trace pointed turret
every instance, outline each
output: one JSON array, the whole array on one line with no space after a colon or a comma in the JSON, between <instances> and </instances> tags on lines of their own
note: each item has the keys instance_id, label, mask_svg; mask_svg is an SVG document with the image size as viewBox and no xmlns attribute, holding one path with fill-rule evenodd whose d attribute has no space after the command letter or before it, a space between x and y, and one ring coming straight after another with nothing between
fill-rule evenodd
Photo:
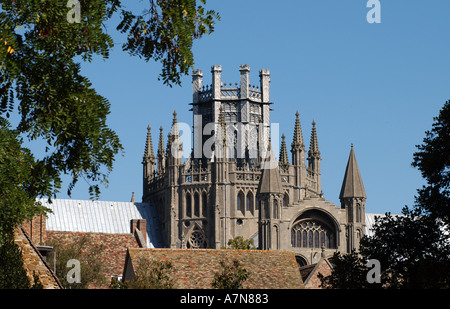
<instances>
[{"instance_id":1,"label":"pointed turret","mask_svg":"<svg viewBox=\"0 0 450 309\"><path fill-rule=\"evenodd\" d=\"M274 227L279 224L281 216L283 187L279 170L278 165L273 153L270 138L267 153L268 154L261 166L261 176L258 187L256 196L260 203L260 207L258 225L258 233L259 249L266 250L279 249L278 244L279 244L278 239L276 234L272 233Z\"/></svg>"},{"instance_id":2,"label":"pointed turret","mask_svg":"<svg viewBox=\"0 0 450 309\"><path fill-rule=\"evenodd\" d=\"M293 141L291 145L291 150L292 152L296 150L304 150L305 148L304 142L303 139L301 126L299 117L299 113L297 110L296 114L296 118L294 130L294 134Z\"/></svg>"},{"instance_id":3,"label":"pointed turret","mask_svg":"<svg viewBox=\"0 0 450 309\"><path fill-rule=\"evenodd\" d=\"M308 167L310 175L314 178L315 182L315 187L312 188L320 195L322 194L321 185L321 154L319 150L317 134L316 129L316 123L313 119L312 125L312 129L310 143L310 148L308 152Z\"/></svg>"},{"instance_id":4,"label":"pointed turret","mask_svg":"<svg viewBox=\"0 0 450 309\"><path fill-rule=\"evenodd\" d=\"M148 130L147 135L144 153L142 164L143 164L144 172L144 179L150 179L153 177L155 166L156 160L155 162L155 157L153 151L152 139L151 132L151 128L149 124L147 130Z\"/></svg>"},{"instance_id":5,"label":"pointed turret","mask_svg":"<svg viewBox=\"0 0 450 309\"><path fill-rule=\"evenodd\" d=\"M150 125L148 125L147 130L148 130L147 135L145 148L144 153L144 160L148 159L153 160L155 159L155 157L153 153L153 146L152 142L151 129Z\"/></svg>"},{"instance_id":6,"label":"pointed turret","mask_svg":"<svg viewBox=\"0 0 450 309\"><path fill-rule=\"evenodd\" d=\"M172 140L172 135L170 131L168 134L167 141L167 143L165 157L166 166L168 165L168 161L170 156L171 156Z\"/></svg>"},{"instance_id":7,"label":"pointed turret","mask_svg":"<svg viewBox=\"0 0 450 309\"><path fill-rule=\"evenodd\" d=\"M350 153L345 173L343 183L341 189L340 195L339 197L341 201L346 198L362 198L366 199L367 198L366 194L357 162L353 146L352 143Z\"/></svg>"},{"instance_id":8,"label":"pointed turret","mask_svg":"<svg viewBox=\"0 0 450 309\"><path fill-rule=\"evenodd\" d=\"M312 130L310 142L310 148L308 152L308 156L314 158L320 158L320 153L318 143L318 141L316 129L316 123L313 119L312 126Z\"/></svg>"},{"instance_id":9,"label":"pointed turret","mask_svg":"<svg viewBox=\"0 0 450 309\"><path fill-rule=\"evenodd\" d=\"M349 253L353 250L358 250L361 237L365 231L365 212L366 194L356 159L354 149L352 144L343 182L340 194L341 208L345 209L347 215L346 234L347 252Z\"/></svg>"},{"instance_id":10,"label":"pointed turret","mask_svg":"<svg viewBox=\"0 0 450 309\"><path fill-rule=\"evenodd\" d=\"M307 184L307 179L306 181L307 173L306 168L305 149L305 145L303 139L301 126L299 117L299 113L297 110L296 114L296 118L295 123L293 140L291 145L292 161L292 165L294 168L295 186L299 188L306 188ZM299 198L305 195L299 191L297 195Z\"/></svg>"},{"instance_id":11,"label":"pointed turret","mask_svg":"<svg viewBox=\"0 0 450 309\"><path fill-rule=\"evenodd\" d=\"M143 164L143 189L144 195L146 191L147 193L147 188L149 183L153 180L155 171L155 163L156 165L155 157L153 153L153 149L151 133L151 129L150 124L147 129L147 135L145 147L142 164Z\"/></svg>"},{"instance_id":12,"label":"pointed turret","mask_svg":"<svg viewBox=\"0 0 450 309\"><path fill-rule=\"evenodd\" d=\"M165 168L165 154L164 141L163 132L163 128L161 125L160 130L160 132L158 145L157 156L157 175L159 176L164 174Z\"/></svg>"},{"instance_id":13,"label":"pointed turret","mask_svg":"<svg viewBox=\"0 0 450 309\"><path fill-rule=\"evenodd\" d=\"M179 137L179 129L178 125L177 114L176 110L174 110L173 115L172 128L171 132L174 140L175 139L178 137Z\"/></svg>"},{"instance_id":14,"label":"pointed turret","mask_svg":"<svg viewBox=\"0 0 450 309\"><path fill-rule=\"evenodd\" d=\"M282 139L280 151L279 161L279 165L281 169L286 170L289 166L288 154L285 140L285 136L283 132L282 137Z\"/></svg>"},{"instance_id":15,"label":"pointed turret","mask_svg":"<svg viewBox=\"0 0 450 309\"><path fill-rule=\"evenodd\" d=\"M267 153L268 154L264 161L261 165L261 176L257 191L257 194L261 195L266 194L282 194L282 184L277 162L274 156L271 144L271 141L269 137L269 143Z\"/></svg>"},{"instance_id":16,"label":"pointed turret","mask_svg":"<svg viewBox=\"0 0 450 309\"><path fill-rule=\"evenodd\" d=\"M167 159L169 161L169 165L173 164L176 165L181 165L182 159L182 146L180 138L180 134L178 124L177 116L177 112L175 111L174 110L173 117L172 128L170 134L170 141L168 141L168 148L166 149L166 153L170 154ZM170 142L170 146L169 148L169 144Z\"/></svg>"}]
</instances>

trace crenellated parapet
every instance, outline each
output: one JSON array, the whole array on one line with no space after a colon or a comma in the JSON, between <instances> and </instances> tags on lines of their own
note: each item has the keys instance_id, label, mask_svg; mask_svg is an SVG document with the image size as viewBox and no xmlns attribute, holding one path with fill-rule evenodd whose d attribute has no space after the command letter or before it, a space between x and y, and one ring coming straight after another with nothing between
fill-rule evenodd
<instances>
[{"instance_id":1,"label":"crenellated parapet","mask_svg":"<svg viewBox=\"0 0 450 309\"><path fill-rule=\"evenodd\" d=\"M212 100L248 100L260 103L270 103L270 71L266 69L259 70L259 85L251 85L249 79L250 67L247 65L241 65L239 70L240 72L240 83L224 83L221 78L222 66L215 65L211 67L212 79L212 83L208 84L203 84L203 72L200 70L194 70L192 75L193 85L193 104L211 101Z\"/></svg>"}]
</instances>

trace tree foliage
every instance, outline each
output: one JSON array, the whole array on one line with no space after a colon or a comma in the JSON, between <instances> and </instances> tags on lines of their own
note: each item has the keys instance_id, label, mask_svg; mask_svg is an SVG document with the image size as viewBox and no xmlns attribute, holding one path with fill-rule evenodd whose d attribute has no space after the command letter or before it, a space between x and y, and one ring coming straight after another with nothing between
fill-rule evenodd
<instances>
[{"instance_id":1,"label":"tree foliage","mask_svg":"<svg viewBox=\"0 0 450 309\"><path fill-rule=\"evenodd\" d=\"M254 240L252 239L245 239L241 236L237 236L237 237L228 240L228 244L229 248L237 250L246 250L255 249L254 242Z\"/></svg>"},{"instance_id":2,"label":"tree foliage","mask_svg":"<svg viewBox=\"0 0 450 309\"><path fill-rule=\"evenodd\" d=\"M53 253L57 256L50 256L48 262L51 268L56 270L56 274L64 288L71 289L85 289L93 285L101 286L107 283L103 273L104 265L99 257L103 252L105 248L103 244L96 244L94 240L88 235L84 235L70 241L62 240L55 240L48 245L53 246ZM67 266L68 260L75 259L80 262L80 283L75 282L71 284L67 279L67 275L71 268ZM53 264L55 260L57 264Z\"/></svg>"},{"instance_id":3,"label":"tree foliage","mask_svg":"<svg viewBox=\"0 0 450 309\"><path fill-rule=\"evenodd\" d=\"M429 216L424 215L417 209L410 210L405 206L400 217L387 214L387 216L378 218L373 230L374 237L364 237L361 241L361 254L368 259L377 259L382 267L381 279L384 287L393 288L450 288L450 256L448 236L444 234L438 222Z\"/></svg>"},{"instance_id":4,"label":"tree foliage","mask_svg":"<svg viewBox=\"0 0 450 309\"><path fill-rule=\"evenodd\" d=\"M43 210L33 203L37 196L53 197L62 188L61 175L69 175L71 179L66 192L70 195L75 185L81 178L89 182L89 191L92 198L99 198L101 184L106 185L116 156L123 148L117 135L107 124L107 117L110 112L110 102L95 90L89 79L81 74L81 62L92 61L95 55L107 60L114 41L106 29L117 13L121 20L115 27L120 32L128 36L122 50L132 55L162 63L161 77L167 85L180 84L181 76L193 67L192 41L213 32L215 20L220 17L213 11L207 11L194 0L148 1L144 11L139 14L126 9L121 0L95 0L71 1L80 3L80 22L70 22L68 18L70 11L67 1L39 0L0 0L0 188L0 217L2 230L9 230L24 219ZM23 138L30 142L44 142L45 152L40 158L35 158L24 146ZM18 124L14 129L5 120L17 112Z\"/></svg>"},{"instance_id":5,"label":"tree foliage","mask_svg":"<svg viewBox=\"0 0 450 309\"><path fill-rule=\"evenodd\" d=\"M331 259L333 266L333 270L331 275L325 277L320 272L317 277L320 279L322 288L349 289L357 289L373 287L379 287L379 285L371 285L367 282L366 278L368 270L365 259L360 256L357 252L353 251L348 254L342 254L336 251Z\"/></svg>"},{"instance_id":6,"label":"tree foliage","mask_svg":"<svg viewBox=\"0 0 450 309\"><path fill-rule=\"evenodd\" d=\"M244 281L248 279L249 275L248 270L243 267L237 259L235 259L229 263L224 260L220 261L220 270L214 273L214 278L211 284L213 288L218 289L237 289L241 288Z\"/></svg>"},{"instance_id":7,"label":"tree foliage","mask_svg":"<svg viewBox=\"0 0 450 309\"><path fill-rule=\"evenodd\" d=\"M213 31L215 19L220 17L213 11L207 11L193 0L150 1L143 13L139 14L126 9L120 0L85 0L80 3L80 22L69 23L67 1L35 0L0 1L0 117L9 117L17 108L21 118L16 130L31 140L42 140L47 143L46 154L40 162L45 173L51 177L50 187L55 193L61 186L60 173L71 175L72 180L68 187L69 196L78 179L83 178L91 184L90 192L93 197L99 196L99 183L106 184L108 174L112 168L115 155L123 149L116 133L107 126L106 119L110 111L109 101L96 92L87 77L81 74L80 61L91 61L96 54L106 60L114 43L105 26L115 14L120 14L121 21L117 26L117 30L127 35L127 40L123 47L124 51L147 60L153 59L162 63L161 77L167 85L180 84L180 77L193 67L192 45L194 40Z\"/></svg>"},{"instance_id":8,"label":"tree foliage","mask_svg":"<svg viewBox=\"0 0 450 309\"><path fill-rule=\"evenodd\" d=\"M65 174L72 178L66 190L69 196L77 182L82 178L89 183L89 192L92 198L99 198L101 184L106 185L116 156L123 148L117 135L107 124L107 117L110 112L110 102L95 90L89 79L81 74L81 62L92 61L95 55L107 60L114 43L106 28L118 13L121 20L114 28L128 37L122 49L131 55L140 57L147 61L152 59L163 64L160 77L166 85L180 84L181 77L193 67L192 45L194 40L214 31L214 22L221 17L214 12L204 10L205 0L200 0L201 6L194 0L150 0L142 13L131 12L120 0L55 1L51 0L0 0L0 246L11 240L14 229L25 220L49 210L36 203L37 196L54 197L62 185L61 176ZM29 142L37 141L45 144L45 153L38 159L24 145L24 138ZM75 22L69 19L70 3L78 3L80 8L80 19ZM17 112L18 125L13 129L7 119Z\"/></svg>"},{"instance_id":9,"label":"tree foliage","mask_svg":"<svg viewBox=\"0 0 450 309\"><path fill-rule=\"evenodd\" d=\"M27 289L31 288L38 289L42 288L42 285L38 277L34 275L33 283L31 283L23 266L22 253L19 247L15 243L13 239L8 239L0 244L0 289Z\"/></svg>"},{"instance_id":10,"label":"tree foliage","mask_svg":"<svg viewBox=\"0 0 450 309\"><path fill-rule=\"evenodd\" d=\"M354 281L351 286L356 288L375 287L379 285L368 285L363 279L365 270L361 267L364 260L377 259L381 266L381 283L384 288L450 288L450 248L449 215L450 203L449 192L450 148L450 101L447 101L436 118L431 131L427 131L422 145L417 146L419 151L414 154L413 166L419 169L427 183L420 189L413 208L404 207L401 215L394 216L388 213L384 216L378 217L373 227L373 236L361 238L359 257L354 254L340 256L336 259L338 266L334 268L331 276L322 278L322 282L325 286L339 288L344 286L351 274Z\"/></svg>"},{"instance_id":11,"label":"tree foliage","mask_svg":"<svg viewBox=\"0 0 450 309\"><path fill-rule=\"evenodd\" d=\"M438 116L434 118L431 131L425 131L426 136L423 140L423 144L417 145L418 151L414 153L414 159L412 165L418 169L427 183L422 188L418 190L418 195L416 198L416 206L432 217L440 220L448 226L450 223L450 101L446 101Z\"/></svg>"},{"instance_id":12,"label":"tree foliage","mask_svg":"<svg viewBox=\"0 0 450 309\"><path fill-rule=\"evenodd\" d=\"M44 213L47 209L34 200L37 192L48 192L46 186L41 182L48 177L28 149L21 147L22 141L17 131L11 129L8 121L0 117L0 245L13 237L14 229L20 224L26 220L32 219L34 215Z\"/></svg>"}]
</instances>

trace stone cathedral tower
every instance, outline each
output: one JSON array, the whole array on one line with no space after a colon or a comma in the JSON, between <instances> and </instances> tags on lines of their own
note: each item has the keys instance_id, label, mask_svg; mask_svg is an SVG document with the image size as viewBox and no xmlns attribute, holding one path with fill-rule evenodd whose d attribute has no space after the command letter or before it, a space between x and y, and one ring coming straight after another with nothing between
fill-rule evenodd
<instances>
[{"instance_id":1,"label":"stone cathedral tower","mask_svg":"<svg viewBox=\"0 0 450 309\"><path fill-rule=\"evenodd\" d=\"M295 252L299 266L313 263L320 258L322 251L328 256L337 251L348 252L359 246L359 241L365 230L365 205L366 195L352 144L340 195L341 206L337 206L324 199L321 187L321 160L316 125L314 121L308 151L304 142L299 111L295 114L290 162L284 134L281 135L280 159L274 158L270 133L270 71L264 69L259 71L259 86L250 86L250 67L242 64L239 69L240 77L239 84L224 84L221 77L222 67L214 65L211 69L211 84L204 85L203 72L197 69L193 73L193 98L191 103L193 115L193 146L191 158L181 159L182 147L177 116L174 111L172 127L165 143L163 129L159 129L158 149L155 156L153 150L151 128L148 127L143 163L143 200L157 209L165 246L171 248L226 248L228 240L238 236L254 240L260 250L290 250Z\"/></svg>"}]
</instances>

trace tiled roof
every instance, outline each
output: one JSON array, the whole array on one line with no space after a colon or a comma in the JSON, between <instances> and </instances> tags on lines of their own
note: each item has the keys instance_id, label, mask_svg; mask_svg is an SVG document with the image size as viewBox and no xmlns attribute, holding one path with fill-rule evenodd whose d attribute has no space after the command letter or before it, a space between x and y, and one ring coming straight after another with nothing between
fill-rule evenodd
<instances>
[{"instance_id":1,"label":"tiled roof","mask_svg":"<svg viewBox=\"0 0 450 309\"><path fill-rule=\"evenodd\" d=\"M230 262L236 258L249 272L249 277L243 284L243 288L262 289L294 289L303 288L303 284L293 252L283 251L246 250L180 249L129 249L127 255L127 260L124 272L124 278L128 278L133 277L133 269L136 269L136 264L140 257L145 256L155 260L170 261L174 270L172 274L174 282L174 288L188 289L211 288L211 284L214 277L214 273L219 271L220 267L220 261Z\"/></svg>"},{"instance_id":2,"label":"tiled roof","mask_svg":"<svg viewBox=\"0 0 450 309\"><path fill-rule=\"evenodd\" d=\"M101 254L96 258L102 261L103 269L103 274L106 280L105 285L93 286L103 288L109 285L111 280L111 276L121 276L123 272L127 248L137 248L138 246L135 236L130 233L122 234L95 233L75 232L48 231L47 234L47 243L58 242L68 244L76 241L83 236L87 236L90 241L88 242L90 246L104 246ZM84 248L85 252L89 252L91 248L89 247Z\"/></svg>"},{"instance_id":3,"label":"tiled roof","mask_svg":"<svg viewBox=\"0 0 450 309\"><path fill-rule=\"evenodd\" d=\"M45 199L38 200L46 207L50 208L53 212L48 214L46 228L49 231L83 232L96 233L110 233L117 234L130 233L130 219L147 219L147 248L162 247L162 239L156 209L147 203L118 202L83 200L57 199L53 199L51 204Z\"/></svg>"}]
</instances>

